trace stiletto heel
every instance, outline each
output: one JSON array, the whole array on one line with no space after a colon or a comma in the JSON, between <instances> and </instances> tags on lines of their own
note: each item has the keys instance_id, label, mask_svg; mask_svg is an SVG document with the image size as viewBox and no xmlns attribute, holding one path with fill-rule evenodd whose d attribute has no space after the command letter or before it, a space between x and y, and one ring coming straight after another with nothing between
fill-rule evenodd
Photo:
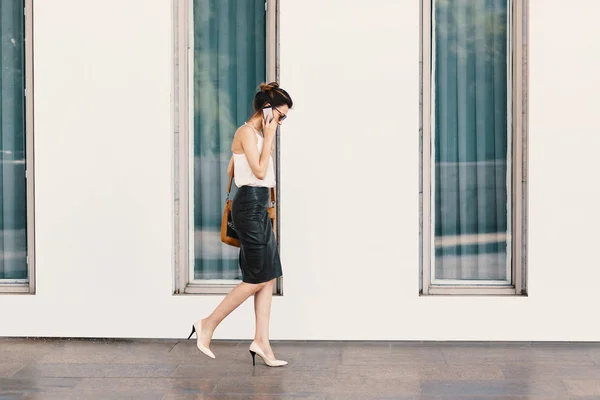
<instances>
[{"instance_id":1,"label":"stiletto heel","mask_svg":"<svg viewBox=\"0 0 600 400\"><path fill-rule=\"evenodd\" d=\"M253 364L255 367L255 355L258 354L269 367L279 367L287 365L288 363L287 361L277 360L273 360L269 359L255 342L252 342L249 349L251 354L253 358Z\"/></svg>"},{"instance_id":2,"label":"stiletto heel","mask_svg":"<svg viewBox=\"0 0 600 400\"><path fill-rule=\"evenodd\" d=\"M216 358L212 351L206 347L202 345L201 340L202 324L202 320L198 321L192 325L192 331L188 338L188 340L191 338L194 333L196 333L197 341L197 346L200 351L204 354L213 359L215 359Z\"/></svg>"},{"instance_id":3,"label":"stiletto heel","mask_svg":"<svg viewBox=\"0 0 600 400\"><path fill-rule=\"evenodd\" d=\"M195 332L195 327L196 326L192 325L192 330L190 334L187 339L188 340L190 339Z\"/></svg>"}]
</instances>

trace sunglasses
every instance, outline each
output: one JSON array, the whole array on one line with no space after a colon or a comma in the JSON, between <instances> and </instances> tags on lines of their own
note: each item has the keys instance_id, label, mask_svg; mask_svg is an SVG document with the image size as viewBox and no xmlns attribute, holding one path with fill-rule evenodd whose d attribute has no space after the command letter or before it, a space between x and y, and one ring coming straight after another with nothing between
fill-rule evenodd
<instances>
[{"instance_id":1,"label":"sunglasses","mask_svg":"<svg viewBox=\"0 0 600 400\"><path fill-rule=\"evenodd\" d=\"M276 108L272 108L277 111L280 115L279 121L284 121L287 117L288 116Z\"/></svg>"}]
</instances>

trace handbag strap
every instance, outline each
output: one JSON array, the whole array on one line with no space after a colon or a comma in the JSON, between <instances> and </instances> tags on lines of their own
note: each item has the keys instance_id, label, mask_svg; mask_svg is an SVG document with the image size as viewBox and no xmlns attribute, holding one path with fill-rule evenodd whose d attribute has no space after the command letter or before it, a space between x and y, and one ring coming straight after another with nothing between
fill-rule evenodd
<instances>
[{"instance_id":1,"label":"handbag strap","mask_svg":"<svg viewBox=\"0 0 600 400\"><path fill-rule=\"evenodd\" d=\"M230 200L229 199L231 190L234 177L234 171L232 168L232 173L231 173L227 189L226 197L226 201Z\"/></svg>"},{"instance_id":2,"label":"handbag strap","mask_svg":"<svg viewBox=\"0 0 600 400\"><path fill-rule=\"evenodd\" d=\"M230 194L233 181L234 175L232 170L232 173L230 177L229 184L228 182L227 194L229 197L229 193Z\"/></svg>"}]
</instances>

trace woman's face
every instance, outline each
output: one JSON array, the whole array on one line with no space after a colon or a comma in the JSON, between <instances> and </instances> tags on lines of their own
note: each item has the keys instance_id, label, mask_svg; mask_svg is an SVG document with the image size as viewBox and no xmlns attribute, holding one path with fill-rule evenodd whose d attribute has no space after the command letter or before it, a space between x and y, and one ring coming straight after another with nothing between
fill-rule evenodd
<instances>
[{"instance_id":1,"label":"woman's face","mask_svg":"<svg viewBox=\"0 0 600 400\"><path fill-rule=\"evenodd\" d=\"M281 125L286 118L289 110L289 108L287 105L283 105L278 107L273 107L273 116L276 122L280 125Z\"/></svg>"}]
</instances>

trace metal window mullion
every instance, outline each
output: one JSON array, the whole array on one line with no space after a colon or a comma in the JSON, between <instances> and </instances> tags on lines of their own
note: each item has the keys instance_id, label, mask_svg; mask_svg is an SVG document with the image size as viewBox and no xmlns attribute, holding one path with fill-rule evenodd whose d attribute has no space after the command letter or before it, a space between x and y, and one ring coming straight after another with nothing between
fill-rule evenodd
<instances>
[{"instance_id":1,"label":"metal window mullion","mask_svg":"<svg viewBox=\"0 0 600 400\"><path fill-rule=\"evenodd\" d=\"M268 82L275 81L279 81L279 33L277 28L279 21L279 0L266 0L266 33L265 37L266 41L266 78ZM280 177L280 136L278 127L275 142L275 169L277 185L276 188L276 224L275 228L277 245L280 246L280 188L281 184ZM283 278L278 278L273 289L274 294L282 294L283 290Z\"/></svg>"},{"instance_id":2,"label":"metal window mullion","mask_svg":"<svg viewBox=\"0 0 600 400\"><path fill-rule=\"evenodd\" d=\"M513 102L512 106L513 120L513 194L512 199L513 203L512 246L513 277L516 293L520 294L522 290L522 249L523 239L522 235L523 219L522 207L523 197L522 183L523 179L523 166L522 162L523 158L522 134L523 130L523 56L522 43L523 21L523 0L513 0L513 14L512 18L513 24L512 35L513 75L512 96Z\"/></svg>"},{"instance_id":3,"label":"metal window mullion","mask_svg":"<svg viewBox=\"0 0 600 400\"><path fill-rule=\"evenodd\" d=\"M266 21L266 78L269 82L277 80L276 66L277 64L277 39L276 41L277 34L276 30L277 8L276 0L267 0Z\"/></svg>"},{"instance_id":4,"label":"metal window mullion","mask_svg":"<svg viewBox=\"0 0 600 400\"><path fill-rule=\"evenodd\" d=\"M515 0L506 0L507 4L507 23L506 46L506 67L507 117L506 131L507 137L505 181L506 191L507 232L506 251L505 270L507 279L513 286L515 283L515 263L513 262L514 252L514 215L513 210L515 206L514 195L514 185L515 179L514 162L517 158L515 153L514 144L516 140L515 135L514 106L515 102L514 93L514 85L515 81L514 70L514 28Z\"/></svg>"},{"instance_id":5,"label":"metal window mullion","mask_svg":"<svg viewBox=\"0 0 600 400\"><path fill-rule=\"evenodd\" d=\"M187 0L185 14L185 30L183 38L184 42L182 61L185 69L182 78L182 84L185 91L181 94L185 105L182 115L182 144L184 151L182 160L185 164L182 178L185 182L184 187L185 202L183 205L186 211L185 230L186 237L185 270L186 284L190 285L194 281L195 267L195 235L196 229L194 216L195 208L194 202L196 189L195 182L195 162L194 158L195 134L195 98L196 94L194 89L195 69L195 11L192 0Z\"/></svg>"},{"instance_id":6,"label":"metal window mullion","mask_svg":"<svg viewBox=\"0 0 600 400\"><path fill-rule=\"evenodd\" d=\"M27 220L27 257L28 279L28 292L34 295L36 290L35 267L35 244L34 193L34 121L33 76L33 0L26 0L25 5L25 67L26 121L25 125L26 131L26 176Z\"/></svg>"},{"instance_id":7,"label":"metal window mullion","mask_svg":"<svg viewBox=\"0 0 600 400\"><path fill-rule=\"evenodd\" d=\"M188 282L190 260L188 255L189 249L189 185L188 181L189 177L188 110L189 101L188 96L188 33L189 25L187 16L189 7L188 0L176 0L174 4L174 13L176 24L174 32L175 40L174 96L175 120L174 148L176 152L175 157L175 185L174 189L175 199L175 262L175 293L182 293Z\"/></svg>"},{"instance_id":8,"label":"metal window mullion","mask_svg":"<svg viewBox=\"0 0 600 400\"><path fill-rule=\"evenodd\" d=\"M432 230L431 226L432 222L431 213L432 206L431 189L432 182L431 153L431 104L432 98L431 91L432 69L431 65L432 43L431 27L432 13L431 0L422 0L422 38L421 42L422 52L422 135L422 220L422 246L423 294L429 294L429 290L431 286L432 250Z\"/></svg>"},{"instance_id":9,"label":"metal window mullion","mask_svg":"<svg viewBox=\"0 0 600 400\"><path fill-rule=\"evenodd\" d=\"M521 252L521 256L519 259L521 266L520 276L521 280L521 286L517 288L522 295L527 295L527 277L528 269L527 265L528 207L527 203L528 195L528 93L528 30L529 0L520 0L521 6L520 14L522 19L520 26L522 30L520 37L521 43L519 47L521 60L520 64L521 72L521 80L519 90L522 94L521 110L519 114L522 128L519 134L523 136L519 141L521 148L520 155L521 177L522 181L521 188L520 207L521 216L520 221L522 225L520 226L521 240L520 246Z\"/></svg>"}]
</instances>

